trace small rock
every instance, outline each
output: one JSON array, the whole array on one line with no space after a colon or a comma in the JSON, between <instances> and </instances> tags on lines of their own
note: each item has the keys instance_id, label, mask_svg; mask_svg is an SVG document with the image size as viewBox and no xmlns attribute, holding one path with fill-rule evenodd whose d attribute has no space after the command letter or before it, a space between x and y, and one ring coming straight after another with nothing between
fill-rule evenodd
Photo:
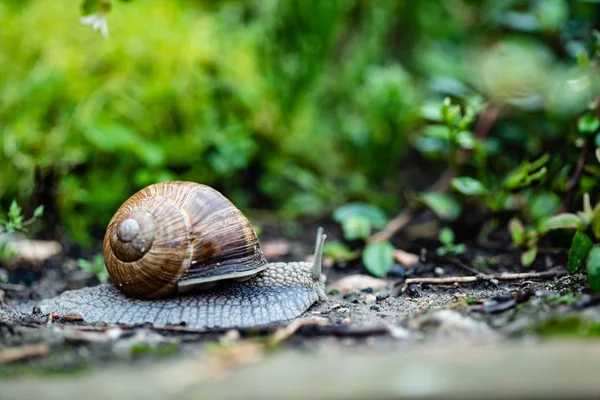
<instances>
[{"instance_id":1,"label":"small rock","mask_svg":"<svg viewBox=\"0 0 600 400\"><path fill-rule=\"evenodd\" d=\"M371 310L378 311L380 310L380 307L376 305L374 305L370 307Z\"/></svg>"},{"instance_id":2,"label":"small rock","mask_svg":"<svg viewBox=\"0 0 600 400\"><path fill-rule=\"evenodd\" d=\"M404 265L408 267L410 267L419 262L419 256L415 254L411 253L399 249L395 249L397 250L394 250L393 255L394 259L399 263Z\"/></svg>"},{"instance_id":3,"label":"small rock","mask_svg":"<svg viewBox=\"0 0 600 400\"><path fill-rule=\"evenodd\" d=\"M470 317L464 315L457 311L444 309L428 313L422 316L409 321L409 328L429 332L433 332L439 334L451 336L456 334L460 335L478 333L490 333L491 331L487 324L477 321Z\"/></svg>"},{"instance_id":4,"label":"small rock","mask_svg":"<svg viewBox=\"0 0 600 400\"><path fill-rule=\"evenodd\" d=\"M389 277L400 278L404 278L407 274L407 269L403 266L399 264L395 263L388 272L387 275Z\"/></svg>"},{"instance_id":5,"label":"small rock","mask_svg":"<svg viewBox=\"0 0 600 400\"><path fill-rule=\"evenodd\" d=\"M436 267L434 270L434 273L439 276L441 276L445 275L445 273L444 269L440 267Z\"/></svg>"},{"instance_id":6,"label":"small rock","mask_svg":"<svg viewBox=\"0 0 600 400\"><path fill-rule=\"evenodd\" d=\"M240 336L240 332L236 329L232 329L225 332L225 333L223 337L226 341L231 342L233 342L239 340L241 335Z\"/></svg>"},{"instance_id":7,"label":"small rock","mask_svg":"<svg viewBox=\"0 0 600 400\"><path fill-rule=\"evenodd\" d=\"M346 293L354 291L360 291L366 288L370 288L375 291L381 289L388 287L389 283L384 280L372 277L367 275L362 275L358 274L356 275L350 275L340 279L336 282L329 286L328 290L337 289L341 293Z\"/></svg>"},{"instance_id":8,"label":"small rock","mask_svg":"<svg viewBox=\"0 0 600 400\"><path fill-rule=\"evenodd\" d=\"M271 240L273 241L268 241L264 243L261 247L264 255L267 259L278 259L288 254L290 250L290 245L288 241L284 240Z\"/></svg>"},{"instance_id":9,"label":"small rock","mask_svg":"<svg viewBox=\"0 0 600 400\"><path fill-rule=\"evenodd\" d=\"M375 295L371 294L367 294L365 297L365 300L366 304L374 304L376 302L377 298Z\"/></svg>"},{"instance_id":10,"label":"small rock","mask_svg":"<svg viewBox=\"0 0 600 400\"><path fill-rule=\"evenodd\" d=\"M1 234L0 237L0 243L6 246L15 253L15 257L10 259L10 264L15 264L21 261L29 262L34 264L38 264L45 260L62 252L62 245L56 241L34 240L27 239L25 236L19 233Z\"/></svg>"},{"instance_id":11,"label":"small rock","mask_svg":"<svg viewBox=\"0 0 600 400\"><path fill-rule=\"evenodd\" d=\"M389 298L390 296L390 294L388 293L384 294L380 294L376 295L376 300L379 302Z\"/></svg>"},{"instance_id":12,"label":"small rock","mask_svg":"<svg viewBox=\"0 0 600 400\"><path fill-rule=\"evenodd\" d=\"M344 318L341 322L341 324L348 324L353 320L349 317Z\"/></svg>"},{"instance_id":13,"label":"small rock","mask_svg":"<svg viewBox=\"0 0 600 400\"><path fill-rule=\"evenodd\" d=\"M386 324L386 327L391 336L396 339L406 339L411 337L411 332L406 329L402 327L391 324Z\"/></svg>"}]
</instances>

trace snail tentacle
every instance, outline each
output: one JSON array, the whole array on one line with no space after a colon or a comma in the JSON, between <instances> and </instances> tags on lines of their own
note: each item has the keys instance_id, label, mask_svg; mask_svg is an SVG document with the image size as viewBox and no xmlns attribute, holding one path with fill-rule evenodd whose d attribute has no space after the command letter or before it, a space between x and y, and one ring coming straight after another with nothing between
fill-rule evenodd
<instances>
[{"instance_id":1,"label":"snail tentacle","mask_svg":"<svg viewBox=\"0 0 600 400\"><path fill-rule=\"evenodd\" d=\"M317 233L314 258L313 263L312 273L312 277L315 281L319 281L321 279L322 269L322 255L323 251L324 243L328 235L323 234L323 228L319 226Z\"/></svg>"}]
</instances>

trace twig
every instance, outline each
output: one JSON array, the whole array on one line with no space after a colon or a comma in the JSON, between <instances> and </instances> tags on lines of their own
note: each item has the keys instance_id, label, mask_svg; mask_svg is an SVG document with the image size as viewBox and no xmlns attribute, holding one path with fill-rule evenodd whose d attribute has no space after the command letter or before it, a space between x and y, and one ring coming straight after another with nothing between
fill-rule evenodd
<instances>
[{"instance_id":1,"label":"twig","mask_svg":"<svg viewBox=\"0 0 600 400\"><path fill-rule=\"evenodd\" d=\"M584 168L588 150L588 141L586 141L582 149L577 162L575 172L573 176L566 186L566 195L561 208L561 212L566 212L568 208L573 196L574 190L577 186L583 170Z\"/></svg>"},{"instance_id":2,"label":"twig","mask_svg":"<svg viewBox=\"0 0 600 400\"><path fill-rule=\"evenodd\" d=\"M278 329L273 333L269 339L270 345L276 345L281 343L287 340L295 334L301 327L306 326L310 326L319 325L321 326L330 324L325 320L320 320L312 318L308 319L302 319L296 320L285 326Z\"/></svg>"},{"instance_id":3,"label":"twig","mask_svg":"<svg viewBox=\"0 0 600 400\"><path fill-rule=\"evenodd\" d=\"M424 277L426 278L409 278L405 280L404 284L423 283L435 284L458 283L465 283L476 282L482 280L481 276L458 276L454 277L432 278Z\"/></svg>"},{"instance_id":4,"label":"twig","mask_svg":"<svg viewBox=\"0 0 600 400\"><path fill-rule=\"evenodd\" d=\"M412 220L413 214L412 209L407 209L401 213L389 222L384 228L384 229L372 235L367 239L367 243L371 243L388 240L392 236L397 232L401 230Z\"/></svg>"},{"instance_id":5,"label":"twig","mask_svg":"<svg viewBox=\"0 0 600 400\"><path fill-rule=\"evenodd\" d=\"M409 278L404 281L405 284L418 284L422 283L433 284L462 283L469 283L492 279L499 280L513 280L539 278L550 278L566 274L566 271L545 271L543 272L511 273L504 273L489 275L480 274L475 276L458 276L438 278Z\"/></svg>"},{"instance_id":6,"label":"twig","mask_svg":"<svg viewBox=\"0 0 600 400\"><path fill-rule=\"evenodd\" d=\"M461 261L457 258L453 257L450 257L446 260L455 266L456 267L465 270L474 274L477 275L481 274L482 272L487 274L491 273L490 270L482 268L478 272L478 270L474 268L469 266Z\"/></svg>"},{"instance_id":7,"label":"twig","mask_svg":"<svg viewBox=\"0 0 600 400\"><path fill-rule=\"evenodd\" d=\"M372 243L387 240L408 225L412 219L415 211L410 207L394 218L380 231L367 238L366 243ZM498 106L492 105L487 108L481 113L474 130L476 138L480 140L486 137L497 119L501 110ZM451 181L454 176L454 172L452 168L447 168L432 186L431 191L438 193L442 193L448 190ZM473 150L468 149L462 149L459 154L458 161L459 166L465 163Z\"/></svg>"},{"instance_id":8,"label":"twig","mask_svg":"<svg viewBox=\"0 0 600 400\"><path fill-rule=\"evenodd\" d=\"M4 283L0 283L0 290L15 291L23 291L27 288L26 287L25 285L17 284Z\"/></svg>"},{"instance_id":9,"label":"twig","mask_svg":"<svg viewBox=\"0 0 600 400\"><path fill-rule=\"evenodd\" d=\"M49 351L48 346L44 344L32 344L16 347L12 347L0 350L0 364L3 364L15 361L36 357L42 357L47 355Z\"/></svg>"}]
</instances>

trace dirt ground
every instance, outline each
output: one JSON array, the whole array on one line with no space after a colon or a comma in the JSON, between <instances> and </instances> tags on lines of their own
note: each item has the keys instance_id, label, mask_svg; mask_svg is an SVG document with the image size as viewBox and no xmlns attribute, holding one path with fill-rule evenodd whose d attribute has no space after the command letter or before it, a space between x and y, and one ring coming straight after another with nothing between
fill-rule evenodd
<instances>
[{"instance_id":1,"label":"dirt ground","mask_svg":"<svg viewBox=\"0 0 600 400\"><path fill-rule=\"evenodd\" d=\"M90 325L69 316L58 318L31 312L37 301L66 290L98 283L94 277L74 267L73 261L60 258L46 262L31 283L1 283L0 334L0 398L163 398L168 395L173 398L357 398L533 397L591 396L600 392L600 383L595 376L600 363L600 342L593 339L600 334L600 298L586 292L585 275L566 275L561 256L547 258L528 278L505 280L492 278L499 273L522 272L511 257L481 267L481 279L467 283L407 283L407 279L472 276L473 255L456 261L424 257L414 266L395 265L395 272L383 282L364 280L365 270L359 265L326 268L329 300L314 305L299 319L265 327L239 330L201 331L178 327L166 328ZM281 259L296 259L310 253L313 238L307 237L289 245ZM338 288L341 278L358 274L363 285L347 292Z\"/></svg>"}]
</instances>

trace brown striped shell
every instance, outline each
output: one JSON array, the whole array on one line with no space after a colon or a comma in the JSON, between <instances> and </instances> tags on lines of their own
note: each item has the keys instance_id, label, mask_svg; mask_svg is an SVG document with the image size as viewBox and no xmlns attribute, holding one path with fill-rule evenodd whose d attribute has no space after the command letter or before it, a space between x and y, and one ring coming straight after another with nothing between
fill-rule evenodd
<instances>
[{"instance_id":1,"label":"brown striped shell","mask_svg":"<svg viewBox=\"0 0 600 400\"><path fill-rule=\"evenodd\" d=\"M227 198L213 188L196 183L175 181L159 183L148 186L132 196L120 207L109 223L104 239L104 257L108 272L116 286L128 296L139 298L156 298L169 296L179 292L209 285L213 282L228 279L246 279L265 269L267 264L256 235L249 221Z\"/></svg>"}]
</instances>

